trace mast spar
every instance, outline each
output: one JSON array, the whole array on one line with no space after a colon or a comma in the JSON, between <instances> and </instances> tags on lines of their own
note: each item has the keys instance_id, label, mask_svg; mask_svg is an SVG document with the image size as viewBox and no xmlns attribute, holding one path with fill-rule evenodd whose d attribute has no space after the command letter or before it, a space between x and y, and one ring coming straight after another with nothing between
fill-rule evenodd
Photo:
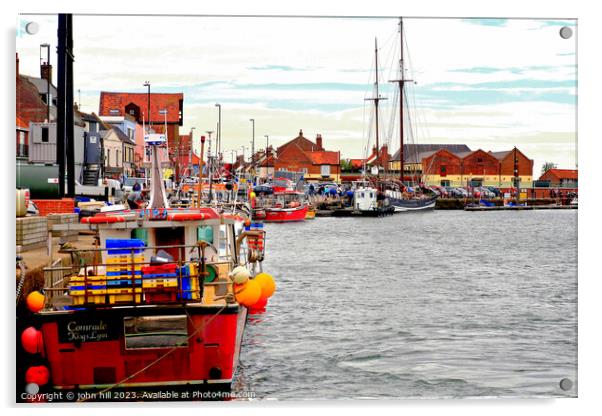
<instances>
[{"instance_id":1,"label":"mast spar","mask_svg":"<svg viewBox=\"0 0 602 416\"><path fill-rule=\"evenodd\" d=\"M378 169L378 166L380 153L379 144L379 110L378 112L379 101L388 99L385 97L380 97L379 93L378 74L379 69L378 66L378 55L377 38L375 38L375 96L371 98L366 98L365 101L374 101L375 109L375 129L376 137L375 141L376 147L376 165Z\"/></svg>"},{"instance_id":2,"label":"mast spar","mask_svg":"<svg viewBox=\"0 0 602 416\"><path fill-rule=\"evenodd\" d=\"M404 143L404 123L403 116L404 84L407 82L414 82L410 79L405 79L404 70L403 47L403 20L401 16L399 19L400 47L400 58L399 63L400 71L400 75L399 79L395 80L391 80L388 82L394 82L398 83L399 89L399 107L400 129L399 133L400 135L400 148L399 152L400 162L400 180L403 184L404 153L403 149Z\"/></svg>"}]
</instances>

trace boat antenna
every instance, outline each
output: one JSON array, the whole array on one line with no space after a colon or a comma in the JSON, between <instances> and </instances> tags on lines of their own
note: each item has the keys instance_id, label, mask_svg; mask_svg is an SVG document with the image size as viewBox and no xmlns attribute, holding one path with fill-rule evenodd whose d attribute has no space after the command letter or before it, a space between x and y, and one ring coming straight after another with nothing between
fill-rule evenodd
<instances>
[{"instance_id":1,"label":"boat antenna","mask_svg":"<svg viewBox=\"0 0 602 416\"><path fill-rule=\"evenodd\" d=\"M404 159L404 123L403 118L404 86L405 82L413 82L413 80L405 79L404 72L403 45L403 19L401 16L399 19L400 47L400 58L399 62L400 72L400 77L396 80L391 80L388 82L394 82L398 83L399 89L399 110L400 126L399 130L400 138L400 148L399 152L400 164L400 180L403 185Z\"/></svg>"},{"instance_id":2,"label":"boat antenna","mask_svg":"<svg viewBox=\"0 0 602 416\"><path fill-rule=\"evenodd\" d=\"M376 149L376 163L377 169L379 166L379 156L380 151L379 146L379 113L378 108L380 100L385 100L388 98L379 96L378 71L379 73L378 62L378 53L377 38L375 38L375 96L371 98L366 98L365 101L374 101L375 109L375 117Z\"/></svg>"}]
</instances>

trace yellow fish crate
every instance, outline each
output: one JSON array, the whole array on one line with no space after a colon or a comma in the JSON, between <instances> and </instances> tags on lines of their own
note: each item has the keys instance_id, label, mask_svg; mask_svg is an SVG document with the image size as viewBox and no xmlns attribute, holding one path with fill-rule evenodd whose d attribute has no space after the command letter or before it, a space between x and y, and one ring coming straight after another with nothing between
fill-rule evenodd
<instances>
[{"instance_id":1,"label":"yellow fish crate","mask_svg":"<svg viewBox=\"0 0 602 416\"><path fill-rule=\"evenodd\" d=\"M86 289L89 295L104 295L106 288L106 276L89 275L86 279L84 276L74 276L70 277L69 286L69 293L71 297L80 296L84 297Z\"/></svg>"},{"instance_id":2,"label":"yellow fish crate","mask_svg":"<svg viewBox=\"0 0 602 416\"><path fill-rule=\"evenodd\" d=\"M102 294L104 295L89 295L87 299L87 304L106 304L106 295ZM77 306L78 305L82 305L86 304L86 297L82 295L80 296L72 296L72 304Z\"/></svg>"},{"instance_id":3,"label":"yellow fish crate","mask_svg":"<svg viewBox=\"0 0 602 416\"><path fill-rule=\"evenodd\" d=\"M178 288L178 278L173 278L160 278L148 279L146 278L142 280L142 285L143 289L152 289L164 287L165 288Z\"/></svg>"},{"instance_id":4,"label":"yellow fish crate","mask_svg":"<svg viewBox=\"0 0 602 416\"><path fill-rule=\"evenodd\" d=\"M128 254L122 254L118 255L106 255L106 264L114 265L117 264L117 265L122 264L126 265L132 263L144 263L144 255L139 254L132 256Z\"/></svg>"},{"instance_id":5,"label":"yellow fish crate","mask_svg":"<svg viewBox=\"0 0 602 416\"><path fill-rule=\"evenodd\" d=\"M116 289L107 289L108 304L112 305L120 303L142 303L142 292L141 288L136 288L134 293L131 288L120 288Z\"/></svg>"}]
</instances>

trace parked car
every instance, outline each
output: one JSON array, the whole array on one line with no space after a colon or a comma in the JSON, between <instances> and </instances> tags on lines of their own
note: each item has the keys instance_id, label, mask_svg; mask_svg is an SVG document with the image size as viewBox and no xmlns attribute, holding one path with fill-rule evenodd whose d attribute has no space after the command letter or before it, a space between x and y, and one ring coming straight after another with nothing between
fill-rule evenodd
<instances>
[{"instance_id":1,"label":"parked car","mask_svg":"<svg viewBox=\"0 0 602 416\"><path fill-rule=\"evenodd\" d=\"M457 188L453 188L458 194L459 192L460 197L467 197L469 196L469 192L464 188L460 187L455 187Z\"/></svg>"},{"instance_id":2,"label":"parked car","mask_svg":"<svg viewBox=\"0 0 602 416\"><path fill-rule=\"evenodd\" d=\"M492 186L488 186L484 188L486 188L496 196L494 197L499 197L501 194L501 190L500 192L499 188Z\"/></svg>"},{"instance_id":3,"label":"parked car","mask_svg":"<svg viewBox=\"0 0 602 416\"><path fill-rule=\"evenodd\" d=\"M487 198L495 198L497 195L487 187L482 187L481 189L484 194Z\"/></svg>"}]
</instances>

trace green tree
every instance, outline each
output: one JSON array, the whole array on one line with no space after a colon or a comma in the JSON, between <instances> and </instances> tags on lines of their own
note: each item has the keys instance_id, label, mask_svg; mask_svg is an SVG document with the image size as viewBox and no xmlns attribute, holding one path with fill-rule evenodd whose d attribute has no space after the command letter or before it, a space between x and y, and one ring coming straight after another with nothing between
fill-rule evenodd
<instances>
[{"instance_id":1,"label":"green tree","mask_svg":"<svg viewBox=\"0 0 602 416\"><path fill-rule=\"evenodd\" d=\"M555 169L557 168L557 164L552 162L545 162L542 167L542 175L546 173L548 170Z\"/></svg>"},{"instance_id":2,"label":"green tree","mask_svg":"<svg viewBox=\"0 0 602 416\"><path fill-rule=\"evenodd\" d=\"M340 163L342 172L350 172L352 169L352 165L350 159L341 159Z\"/></svg>"}]
</instances>

